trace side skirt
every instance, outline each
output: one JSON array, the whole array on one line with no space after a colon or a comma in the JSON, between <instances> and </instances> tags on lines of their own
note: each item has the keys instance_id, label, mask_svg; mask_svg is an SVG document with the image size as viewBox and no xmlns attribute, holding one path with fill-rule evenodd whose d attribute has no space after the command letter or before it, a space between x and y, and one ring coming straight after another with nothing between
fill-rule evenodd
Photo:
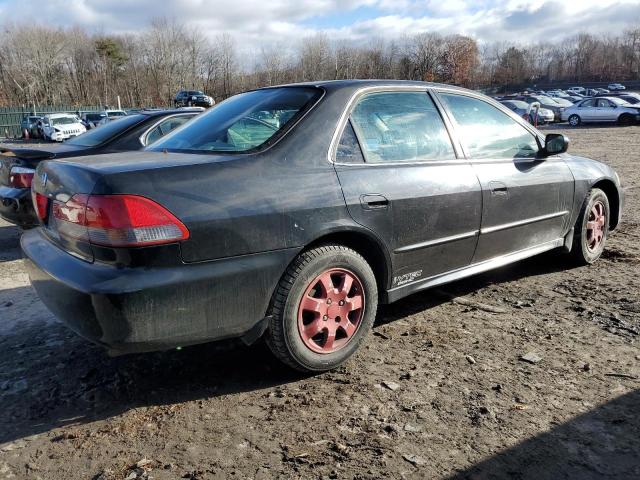
<instances>
[{"instance_id":1,"label":"side skirt","mask_svg":"<svg viewBox=\"0 0 640 480\"><path fill-rule=\"evenodd\" d=\"M555 240L536 246L514 252L488 260L474 264L455 270L430 277L405 285L387 290L385 297L386 303L391 303L413 293L426 289L451 282L477 274L503 266L565 245L565 238L560 238Z\"/></svg>"}]
</instances>

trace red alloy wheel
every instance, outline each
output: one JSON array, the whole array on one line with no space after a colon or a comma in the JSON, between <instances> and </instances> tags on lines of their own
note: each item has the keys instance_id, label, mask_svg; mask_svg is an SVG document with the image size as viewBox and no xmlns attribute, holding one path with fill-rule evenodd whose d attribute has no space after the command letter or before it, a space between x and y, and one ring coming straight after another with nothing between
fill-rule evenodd
<instances>
[{"instance_id":1,"label":"red alloy wheel","mask_svg":"<svg viewBox=\"0 0 640 480\"><path fill-rule=\"evenodd\" d=\"M602 202L598 201L592 207L590 211L586 227L587 229L587 249L592 252L597 250L601 245L604 240L606 220L605 206Z\"/></svg>"},{"instance_id":2,"label":"red alloy wheel","mask_svg":"<svg viewBox=\"0 0 640 480\"><path fill-rule=\"evenodd\" d=\"M298 308L298 329L302 340L307 347L314 352L324 354L335 352L345 347L353 337L360 326L364 312L365 298L363 286L358 277L351 271L339 268L334 268L325 271L316 277L309 285L303 295Z\"/></svg>"}]
</instances>

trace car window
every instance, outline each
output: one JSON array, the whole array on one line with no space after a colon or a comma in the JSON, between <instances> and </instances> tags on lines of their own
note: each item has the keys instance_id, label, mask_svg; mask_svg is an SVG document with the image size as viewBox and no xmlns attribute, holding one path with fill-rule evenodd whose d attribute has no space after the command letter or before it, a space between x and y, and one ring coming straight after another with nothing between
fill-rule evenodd
<instances>
[{"instance_id":1,"label":"car window","mask_svg":"<svg viewBox=\"0 0 640 480\"><path fill-rule=\"evenodd\" d=\"M531 158L537 155L539 148L535 136L525 128L499 109L482 100L466 96L446 93L441 95L448 106L459 127L461 137L471 158Z\"/></svg>"},{"instance_id":2,"label":"car window","mask_svg":"<svg viewBox=\"0 0 640 480\"><path fill-rule=\"evenodd\" d=\"M147 145L151 144L156 141L163 136L163 133L160 127L161 126L157 126L151 130L147 135L145 140L146 144Z\"/></svg>"},{"instance_id":3,"label":"car window","mask_svg":"<svg viewBox=\"0 0 640 480\"><path fill-rule=\"evenodd\" d=\"M598 99L597 103L597 107L609 107L613 106L611 102L609 100L605 99Z\"/></svg>"},{"instance_id":4,"label":"car window","mask_svg":"<svg viewBox=\"0 0 640 480\"><path fill-rule=\"evenodd\" d=\"M455 159L455 153L443 121L430 96L425 92L382 92L367 95L358 102L351 115L351 121L360 141L367 162L417 161L437 159Z\"/></svg>"},{"instance_id":5,"label":"car window","mask_svg":"<svg viewBox=\"0 0 640 480\"><path fill-rule=\"evenodd\" d=\"M348 121L345 127L336 152L336 162L341 163L364 163L364 157L351 122L352 121Z\"/></svg>"},{"instance_id":6,"label":"car window","mask_svg":"<svg viewBox=\"0 0 640 480\"><path fill-rule=\"evenodd\" d=\"M166 119L161 122L147 134L146 139L146 145L149 145L176 128L182 125L191 118L194 116L190 115L182 115L180 116L172 116Z\"/></svg>"},{"instance_id":7,"label":"car window","mask_svg":"<svg viewBox=\"0 0 640 480\"><path fill-rule=\"evenodd\" d=\"M588 99L590 100L583 101L580 105L581 109L583 107L593 107L595 106L596 100L594 99Z\"/></svg>"},{"instance_id":8,"label":"car window","mask_svg":"<svg viewBox=\"0 0 640 480\"><path fill-rule=\"evenodd\" d=\"M279 87L258 90L236 95L224 101L200 115L187 125L171 133L154 144L150 149L155 150L206 152L246 152L256 150L275 138L318 100L322 94L322 90L314 87Z\"/></svg>"}]
</instances>

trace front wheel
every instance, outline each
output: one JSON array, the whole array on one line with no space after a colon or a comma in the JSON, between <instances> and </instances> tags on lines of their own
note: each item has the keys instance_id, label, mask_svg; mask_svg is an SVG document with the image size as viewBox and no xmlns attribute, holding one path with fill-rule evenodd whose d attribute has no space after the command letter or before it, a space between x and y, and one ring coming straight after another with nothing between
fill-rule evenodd
<instances>
[{"instance_id":1,"label":"front wheel","mask_svg":"<svg viewBox=\"0 0 640 480\"><path fill-rule=\"evenodd\" d=\"M622 114L618 119L618 124L621 125L631 125L635 122L633 121L635 120L633 116L629 114Z\"/></svg>"},{"instance_id":2,"label":"front wheel","mask_svg":"<svg viewBox=\"0 0 640 480\"><path fill-rule=\"evenodd\" d=\"M571 126L579 126L581 122L581 118L577 115L575 113L568 118L568 121Z\"/></svg>"},{"instance_id":3,"label":"front wheel","mask_svg":"<svg viewBox=\"0 0 640 480\"><path fill-rule=\"evenodd\" d=\"M584 265L594 263L601 255L604 249L608 235L610 214L610 208L608 198L604 192L597 188L593 188L585 200L575 225L574 230L574 236L572 248L570 254L575 263L579 265Z\"/></svg>"},{"instance_id":4,"label":"front wheel","mask_svg":"<svg viewBox=\"0 0 640 480\"><path fill-rule=\"evenodd\" d=\"M304 252L297 257L289 267L280 281L273 298L270 312L271 318L266 338L271 351L284 363L298 370L308 372L319 372L333 369L345 362L358 348L373 325L377 309L378 295L376 279L370 266L356 251L341 245L325 245Z\"/></svg>"}]
</instances>

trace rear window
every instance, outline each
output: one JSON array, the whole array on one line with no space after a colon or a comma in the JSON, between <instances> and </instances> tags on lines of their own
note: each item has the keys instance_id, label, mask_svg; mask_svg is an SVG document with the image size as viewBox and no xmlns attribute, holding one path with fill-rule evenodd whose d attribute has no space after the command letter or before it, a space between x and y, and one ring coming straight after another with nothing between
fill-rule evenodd
<instances>
[{"instance_id":1,"label":"rear window","mask_svg":"<svg viewBox=\"0 0 640 480\"><path fill-rule=\"evenodd\" d=\"M79 146L93 147L102 144L141 122L148 117L145 115L136 114L122 117L114 120L103 126L88 131L78 136L68 140L64 143Z\"/></svg>"},{"instance_id":2,"label":"rear window","mask_svg":"<svg viewBox=\"0 0 640 480\"><path fill-rule=\"evenodd\" d=\"M307 110L322 96L322 90L312 87L281 87L258 90L233 96L202 114L183 128L179 129L156 142L149 150L185 151L196 152L247 152L254 151L266 146L280 136Z\"/></svg>"}]
</instances>

